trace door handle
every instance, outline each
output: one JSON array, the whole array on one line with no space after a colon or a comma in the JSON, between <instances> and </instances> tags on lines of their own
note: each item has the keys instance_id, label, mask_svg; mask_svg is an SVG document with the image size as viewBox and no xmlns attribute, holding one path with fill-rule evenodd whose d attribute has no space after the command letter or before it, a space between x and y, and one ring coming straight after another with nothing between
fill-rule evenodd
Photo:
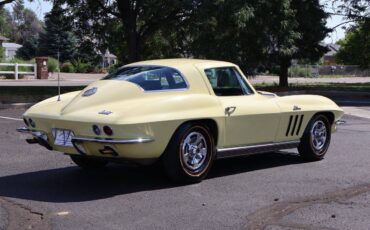
<instances>
[{"instance_id":1,"label":"door handle","mask_svg":"<svg viewBox=\"0 0 370 230\"><path fill-rule=\"evenodd\" d=\"M225 114L229 116L236 110L236 106L229 106L231 107L226 107L225 110Z\"/></svg>"}]
</instances>

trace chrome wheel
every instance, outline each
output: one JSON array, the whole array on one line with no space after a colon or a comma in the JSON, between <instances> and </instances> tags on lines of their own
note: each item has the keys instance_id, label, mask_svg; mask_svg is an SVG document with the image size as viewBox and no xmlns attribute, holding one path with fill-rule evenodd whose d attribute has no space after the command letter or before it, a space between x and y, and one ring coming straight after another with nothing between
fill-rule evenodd
<instances>
[{"instance_id":1,"label":"chrome wheel","mask_svg":"<svg viewBox=\"0 0 370 230\"><path fill-rule=\"evenodd\" d=\"M324 122L320 120L317 120L313 125L311 129L311 143L313 148L317 151L319 151L323 149L326 143L327 139L327 130L326 126Z\"/></svg>"},{"instance_id":2,"label":"chrome wheel","mask_svg":"<svg viewBox=\"0 0 370 230\"><path fill-rule=\"evenodd\" d=\"M192 171L195 171L201 168L206 161L207 155L208 154L207 147L207 143L205 138L202 133L194 131L194 132L189 133L186 137L183 142L181 152L182 150L182 159L185 166L187 168Z\"/></svg>"}]
</instances>

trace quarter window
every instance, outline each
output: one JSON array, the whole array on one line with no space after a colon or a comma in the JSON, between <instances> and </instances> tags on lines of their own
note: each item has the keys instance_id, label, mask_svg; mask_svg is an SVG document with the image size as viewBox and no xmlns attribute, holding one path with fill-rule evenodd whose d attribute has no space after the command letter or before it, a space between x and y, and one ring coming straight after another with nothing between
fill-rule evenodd
<instances>
[{"instance_id":1,"label":"quarter window","mask_svg":"<svg viewBox=\"0 0 370 230\"><path fill-rule=\"evenodd\" d=\"M122 68L115 72L103 78L103 80L119 80L128 81L138 85L146 91L166 90L177 89L184 89L188 87L185 80L179 72L173 68L157 66L136 66L134 67L126 67Z\"/></svg>"},{"instance_id":2,"label":"quarter window","mask_svg":"<svg viewBox=\"0 0 370 230\"><path fill-rule=\"evenodd\" d=\"M232 67L224 67L222 68L215 68L205 69L205 73L214 91L217 96L231 96L246 95L254 93L247 84L236 68Z\"/></svg>"}]
</instances>

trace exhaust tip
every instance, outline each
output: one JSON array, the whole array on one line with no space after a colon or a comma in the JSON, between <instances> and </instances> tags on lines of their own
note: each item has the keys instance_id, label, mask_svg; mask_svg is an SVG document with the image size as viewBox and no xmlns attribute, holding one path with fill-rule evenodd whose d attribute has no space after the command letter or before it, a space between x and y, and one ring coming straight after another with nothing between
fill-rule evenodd
<instances>
[{"instance_id":1,"label":"exhaust tip","mask_svg":"<svg viewBox=\"0 0 370 230\"><path fill-rule=\"evenodd\" d=\"M100 149L99 152L103 155L107 155L118 156L118 154L112 147L108 146L104 146L104 149Z\"/></svg>"}]
</instances>

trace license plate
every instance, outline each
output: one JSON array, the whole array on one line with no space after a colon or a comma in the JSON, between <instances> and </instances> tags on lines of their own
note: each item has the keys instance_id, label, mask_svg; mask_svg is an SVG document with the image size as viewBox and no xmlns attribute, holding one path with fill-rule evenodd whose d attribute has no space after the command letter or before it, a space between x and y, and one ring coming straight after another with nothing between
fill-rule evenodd
<instances>
[{"instance_id":1,"label":"license plate","mask_svg":"<svg viewBox=\"0 0 370 230\"><path fill-rule=\"evenodd\" d=\"M69 147L73 147L72 141L72 137L74 137L74 135L73 131L69 130L61 129L53 129L53 134L55 139L54 140L54 144L56 145Z\"/></svg>"}]
</instances>

